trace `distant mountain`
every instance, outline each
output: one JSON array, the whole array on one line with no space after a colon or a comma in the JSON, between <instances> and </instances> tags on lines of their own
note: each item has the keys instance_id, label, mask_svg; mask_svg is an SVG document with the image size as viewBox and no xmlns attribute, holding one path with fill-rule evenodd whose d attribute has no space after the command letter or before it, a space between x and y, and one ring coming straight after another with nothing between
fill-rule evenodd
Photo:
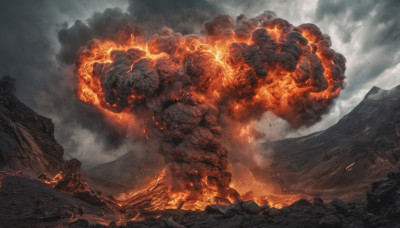
<instances>
[{"instance_id":1,"label":"distant mountain","mask_svg":"<svg viewBox=\"0 0 400 228\"><path fill-rule=\"evenodd\" d=\"M54 137L54 126L51 119L39 115L18 100L14 94L14 80L8 76L4 76L0 81L0 169L5 168L9 168L17 170L31 171L37 174L45 172L52 174L56 173L62 168L63 162L63 147L57 143Z\"/></svg>"},{"instance_id":2,"label":"distant mountain","mask_svg":"<svg viewBox=\"0 0 400 228\"><path fill-rule=\"evenodd\" d=\"M88 181L90 185L100 189L106 193L121 192L129 190L138 186L141 186L148 182L150 179L154 178L161 173L161 169L163 162L161 155L156 157L156 155L140 157L136 151L131 151L113 161L102 164L87 170L85 174L88 178Z\"/></svg>"},{"instance_id":3,"label":"distant mountain","mask_svg":"<svg viewBox=\"0 0 400 228\"><path fill-rule=\"evenodd\" d=\"M328 129L298 138L291 138L264 144L267 153L272 153L272 163L269 168L277 181L289 190L300 191L317 195L322 193L335 195L340 194L345 198L355 196L359 190L368 188L368 183L378 178L382 178L390 171L394 170L398 167L400 158L400 85L390 90L384 90L374 86L361 102L347 115L342 118L339 122Z\"/></svg>"}]
</instances>

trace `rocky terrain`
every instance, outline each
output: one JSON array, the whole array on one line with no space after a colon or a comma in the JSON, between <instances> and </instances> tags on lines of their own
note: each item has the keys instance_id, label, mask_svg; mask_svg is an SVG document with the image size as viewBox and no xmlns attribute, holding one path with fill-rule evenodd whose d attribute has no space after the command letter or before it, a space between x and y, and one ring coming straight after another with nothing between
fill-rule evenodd
<instances>
[{"instance_id":1,"label":"rocky terrain","mask_svg":"<svg viewBox=\"0 0 400 228\"><path fill-rule=\"evenodd\" d=\"M108 206L88 203L26 176L22 173L14 175L8 175L2 179L2 188L0 188L0 227L72 227L76 228L99 227L170 227L174 228L193 227L396 227L400 222L400 172L390 173L384 178L373 183L370 190L367 194L367 199L365 203L346 203L338 199L326 202L319 198L315 198L312 202L302 199L289 206L279 210L265 206L260 206L251 201L242 201L229 205L210 205L203 211L168 210L158 211L142 211L137 221L125 222L121 224L119 214Z\"/></svg>"},{"instance_id":2,"label":"rocky terrain","mask_svg":"<svg viewBox=\"0 0 400 228\"><path fill-rule=\"evenodd\" d=\"M309 195L324 196L324 198L339 197L355 200L364 198L363 192L369 188L369 184L375 180L384 176L389 172L397 169L400 157L400 85L390 90L385 90L375 87L370 90L361 103L345 116L336 124L326 130L298 138L291 138L264 144L267 153L272 153L272 164L270 168L274 172L276 180L291 191L302 192Z\"/></svg>"},{"instance_id":3,"label":"rocky terrain","mask_svg":"<svg viewBox=\"0 0 400 228\"><path fill-rule=\"evenodd\" d=\"M18 100L14 94L15 81L11 78L6 76L0 79L0 169L8 168L16 170L22 169L26 171L30 171L36 174L44 173L55 174L61 170L63 165L63 147L57 143L54 137L54 126L51 119L38 115L31 109Z\"/></svg>"}]
</instances>

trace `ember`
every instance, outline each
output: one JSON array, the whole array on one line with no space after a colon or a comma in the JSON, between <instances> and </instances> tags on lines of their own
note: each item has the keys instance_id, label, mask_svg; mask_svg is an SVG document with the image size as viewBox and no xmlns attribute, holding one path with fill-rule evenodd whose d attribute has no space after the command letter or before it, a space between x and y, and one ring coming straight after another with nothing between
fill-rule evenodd
<instances>
[{"instance_id":1,"label":"ember","mask_svg":"<svg viewBox=\"0 0 400 228\"><path fill-rule=\"evenodd\" d=\"M59 173L54 176L54 177L50 179L42 175L38 178L41 178L43 182L44 183L45 183L52 186L53 187L57 186L58 183L63 179L62 172L61 170Z\"/></svg>"},{"instance_id":2,"label":"ember","mask_svg":"<svg viewBox=\"0 0 400 228\"><path fill-rule=\"evenodd\" d=\"M322 34L318 27L312 24L305 24L295 27L285 20L277 18L267 12L255 18L247 19L244 15L240 15L235 22L231 17L223 15L214 18L204 24L202 36L192 34L184 36L165 27L147 41L143 42L132 34L128 36L123 32L114 39L93 40L90 46L81 52L77 61L77 96L83 102L93 105L116 124L122 126L129 125L134 126L137 138L157 142L159 152L164 155L167 166L163 173L141 190L120 196L121 205L140 205L152 210L169 208L196 209L204 209L207 205L224 202L229 204L241 197L230 185L232 175L228 170L228 151L221 141L226 131L231 131L249 144L253 142L252 131L249 122L260 118L263 113L270 111L289 122L293 128L311 125L318 121L327 110L344 86L345 58L330 48L331 44L329 36ZM235 130L229 126L240 126ZM151 198L150 202L140 200ZM284 205L277 203L276 208Z\"/></svg>"}]
</instances>

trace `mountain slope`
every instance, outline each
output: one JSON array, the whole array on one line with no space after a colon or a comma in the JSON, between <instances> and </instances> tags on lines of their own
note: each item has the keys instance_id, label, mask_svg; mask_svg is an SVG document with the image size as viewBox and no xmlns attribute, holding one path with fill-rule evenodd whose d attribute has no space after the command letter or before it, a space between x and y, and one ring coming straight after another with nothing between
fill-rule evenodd
<instances>
[{"instance_id":1,"label":"mountain slope","mask_svg":"<svg viewBox=\"0 0 400 228\"><path fill-rule=\"evenodd\" d=\"M399 165L400 151L400 85L390 90L385 90L375 87L370 90L361 103L336 124L326 130L298 138L286 139L263 145L267 151L272 151L272 157L273 163L270 168L278 181L289 189L297 191L303 191L314 194L321 194L317 191L330 191L337 192L341 190L343 194L351 195L350 189L354 191L367 188L369 182L382 177Z\"/></svg>"},{"instance_id":2,"label":"mountain slope","mask_svg":"<svg viewBox=\"0 0 400 228\"><path fill-rule=\"evenodd\" d=\"M149 152L145 150L140 153L137 151L131 151L113 161L103 164L97 166L87 170L85 174L87 175L89 184L98 188L107 193L112 193L130 190L135 187L142 186L152 179L159 175L161 173L163 165L163 159L160 155Z\"/></svg>"},{"instance_id":3,"label":"mountain slope","mask_svg":"<svg viewBox=\"0 0 400 228\"><path fill-rule=\"evenodd\" d=\"M61 168L63 164L63 148L56 141L54 137L54 126L51 120L37 114L18 100L13 93L14 89L14 80L6 76L0 79L0 168L22 169L28 171L38 174L45 172L53 174L57 173Z\"/></svg>"}]
</instances>

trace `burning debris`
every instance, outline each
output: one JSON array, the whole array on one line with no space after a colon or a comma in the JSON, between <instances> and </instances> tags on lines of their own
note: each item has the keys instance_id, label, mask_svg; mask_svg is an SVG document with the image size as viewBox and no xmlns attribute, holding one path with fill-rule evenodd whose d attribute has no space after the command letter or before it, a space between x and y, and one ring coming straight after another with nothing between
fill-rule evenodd
<instances>
[{"instance_id":1,"label":"burning debris","mask_svg":"<svg viewBox=\"0 0 400 228\"><path fill-rule=\"evenodd\" d=\"M228 149L222 143L222 137L226 131L236 132L231 140L235 141L246 135L246 141L251 142L249 122L260 118L263 113L270 111L289 122L293 128L311 125L318 121L327 110L344 86L345 58L330 48L331 44L329 36L322 34L318 27L312 24L304 24L297 27L268 11L250 20L241 14L235 21L230 17L225 15L217 16L204 24L201 36L193 34L184 36L166 27L143 43L141 38L125 32L99 40L93 40L89 46L80 53L77 62L77 96L83 102L93 105L120 126L133 125L137 131L132 133L136 139L140 138L158 145L158 151L164 156L167 166L160 180L164 188L168 189L168 197L157 205L158 209L169 208L171 204L188 209L203 209L208 205L221 201L230 202L240 199L240 195L230 187L231 174L228 170ZM234 122L234 126L242 126L237 129L231 129L228 122Z\"/></svg>"}]
</instances>

